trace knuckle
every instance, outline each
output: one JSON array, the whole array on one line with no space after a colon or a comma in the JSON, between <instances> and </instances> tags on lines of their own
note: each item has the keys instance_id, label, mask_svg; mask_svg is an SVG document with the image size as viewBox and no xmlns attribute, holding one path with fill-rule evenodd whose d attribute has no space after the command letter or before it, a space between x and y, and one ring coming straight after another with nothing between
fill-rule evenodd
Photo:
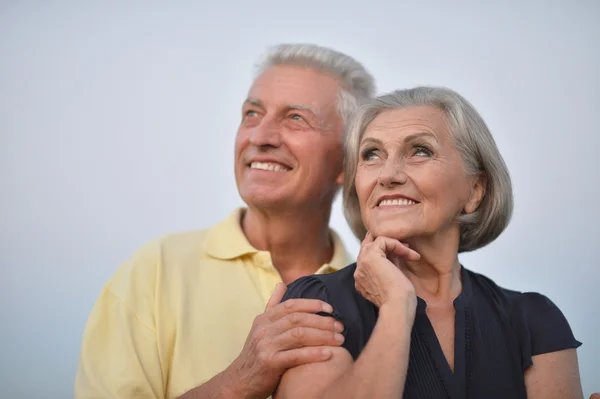
<instances>
[{"instance_id":1,"label":"knuckle","mask_svg":"<svg viewBox=\"0 0 600 399\"><path fill-rule=\"evenodd\" d=\"M291 325L296 325L300 324L301 320L300 314L298 313L293 313L289 315L288 320Z\"/></svg>"},{"instance_id":2,"label":"knuckle","mask_svg":"<svg viewBox=\"0 0 600 399\"><path fill-rule=\"evenodd\" d=\"M267 337L268 333L268 329L266 328L259 328L255 331L254 336L254 340L257 341L261 341L265 339Z\"/></svg>"},{"instance_id":3,"label":"knuckle","mask_svg":"<svg viewBox=\"0 0 600 399\"><path fill-rule=\"evenodd\" d=\"M296 327L290 330L290 332L291 336L298 340L300 340L305 336L305 332L303 328L299 327Z\"/></svg>"},{"instance_id":4,"label":"knuckle","mask_svg":"<svg viewBox=\"0 0 600 399\"><path fill-rule=\"evenodd\" d=\"M298 362L300 358L300 354L299 351L295 350L291 351L289 351L288 356L288 361L292 363L296 363Z\"/></svg>"},{"instance_id":5,"label":"knuckle","mask_svg":"<svg viewBox=\"0 0 600 399\"><path fill-rule=\"evenodd\" d=\"M258 351L261 352L265 352L269 345L270 341L266 336L267 335L263 333L259 336L255 336L255 345Z\"/></svg>"},{"instance_id":6,"label":"knuckle","mask_svg":"<svg viewBox=\"0 0 600 399\"><path fill-rule=\"evenodd\" d=\"M289 310L293 309L296 307L298 300L296 299L290 299L283 302L284 307Z\"/></svg>"},{"instance_id":7,"label":"knuckle","mask_svg":"<svg viewBox=\"0 0 600 399\"><path fill-rule=\"evenodd\" d=\"M258 363L265 366L270 365L272 361L272 357L266 352L259 352L257 356L256 356Z\"/></svg>"},{"instance_id":8,"label":"knuckle","mask_svg":"<svg viewBox=\"0 0 600 399\"><path fill-rule=\"evenodd\" d=\"M261 326L259 325L263 324L265 317L263 314L259 314L261 315L256 316L253 321L253 326L256 327Z\"/></svg>"}]
</instances>

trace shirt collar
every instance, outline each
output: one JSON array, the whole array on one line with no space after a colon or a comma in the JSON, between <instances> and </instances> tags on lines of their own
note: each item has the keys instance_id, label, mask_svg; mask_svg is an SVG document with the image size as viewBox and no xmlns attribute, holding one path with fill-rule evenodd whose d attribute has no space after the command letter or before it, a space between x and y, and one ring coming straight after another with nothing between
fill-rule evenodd
<instances>
[{"instance_id":1,"label":"shirt collar","mask_svg":"<svg viewBox=\"0 0 600 399\"><path fill-rule=\"evenodd\" d=\"M339 270L354 262L353 261L352 258L346 249L341 239L337 233L332 229L330 229L330 234L332 239L334 250L332 258L329 262L323 265L317 270L315 274L324 274Z\"/></svg>"},{"instance_id":2,"label":"shirt collar","mask_svg":"<svg viewBox=\"0 0 600 399\"><path fill-rule=\"evenodd\" d=\"M244 209L239 207L231 213L226 219L218 223L208 230L203 246L204 251L209 255L215 258L226 260L237 258L244 255L260 252L250 244L243 232L241 225L241 219Z\"/></svg>"},{"instance_id":3,"label":"shirt collar","mask_svg":"<svg viewBox=\"0 0 600 399\"><path fill-rule=\"evenodd\" d=\"M247 239L241 227L241 218L245 208L238 208L231 213L226 219L218 223L208 230L203 246L204 251L210 256L219 259L228 260L251 254L268 254L268 252L259 250L253 247ZM351 258L338 234L330 228L330 234L333 242L334 252L331 260L320 267L315 274L321 274L328 273L339 270L352 262Z\"/></svg>"}]
</instances>

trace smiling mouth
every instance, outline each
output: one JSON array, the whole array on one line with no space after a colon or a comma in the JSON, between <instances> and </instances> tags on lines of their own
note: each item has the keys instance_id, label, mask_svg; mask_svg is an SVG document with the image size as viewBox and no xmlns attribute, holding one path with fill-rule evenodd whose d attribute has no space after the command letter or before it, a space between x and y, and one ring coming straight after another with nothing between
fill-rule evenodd
<instances>
[{"instance_id":1,"label":"smiling mouth","mask_svg":"<svg viewBox=\"0 0 600 399\"><path fill-rule=\"evenodd\" d=\"M385 199L381 201L377 204L377 207L396 206L406 206L415 205L419 203L417 202L409 199L403 198L398 198L394 199Z\"/></svg>"},{"instance_id":2,"label":"smiling mouth","mask_svg":"<svg viewBox=\"0 0 600 399\"><path fill-rule=\"evenodd\" d=\"M270 162L251 162L249 165L250 169L254 169L259 170L275 172L287 172L291 170L291 169L285 166L278 163Z\"/></svg>"}]
</instances>

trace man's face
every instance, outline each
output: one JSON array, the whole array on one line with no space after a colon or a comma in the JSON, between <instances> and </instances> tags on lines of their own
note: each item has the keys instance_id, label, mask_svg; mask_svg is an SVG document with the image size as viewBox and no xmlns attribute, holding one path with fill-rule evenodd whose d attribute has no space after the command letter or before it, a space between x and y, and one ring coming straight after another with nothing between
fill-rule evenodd
<instances>
[{"instance_id":1,"label":"man's face","mask_svg":"<svg viewBox=\"0 0 600 399\"><path fill-rule=\"evenodd\" d=\"M242 108L242 120L237 134L235 148L235 172L237 187L242 198L248 205L268 209L286 210L329 206L342 179L343 152L342 131L343 124L336 107L340 88L338 81L332 77L308 68L292 66L272 66L256 79Z\"/></svg>"}]
</instances>

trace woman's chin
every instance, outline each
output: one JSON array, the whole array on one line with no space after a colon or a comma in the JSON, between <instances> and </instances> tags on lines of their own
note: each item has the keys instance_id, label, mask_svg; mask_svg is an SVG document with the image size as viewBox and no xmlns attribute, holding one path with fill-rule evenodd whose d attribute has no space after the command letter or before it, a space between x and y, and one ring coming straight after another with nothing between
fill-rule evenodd
<instances>
[{"instance_id":1,"label":"woman's chin","mask_svg":"<svg viewBox=\"0 0 600 399\"><path fill-rule=\"evenodd\" d=\"M398 240L398 241L405 242L411 239L413 236L410 231L404 229L392 228L375 228L370 231L374 238L381 236Z\"/></svg>"}]
</instances>

